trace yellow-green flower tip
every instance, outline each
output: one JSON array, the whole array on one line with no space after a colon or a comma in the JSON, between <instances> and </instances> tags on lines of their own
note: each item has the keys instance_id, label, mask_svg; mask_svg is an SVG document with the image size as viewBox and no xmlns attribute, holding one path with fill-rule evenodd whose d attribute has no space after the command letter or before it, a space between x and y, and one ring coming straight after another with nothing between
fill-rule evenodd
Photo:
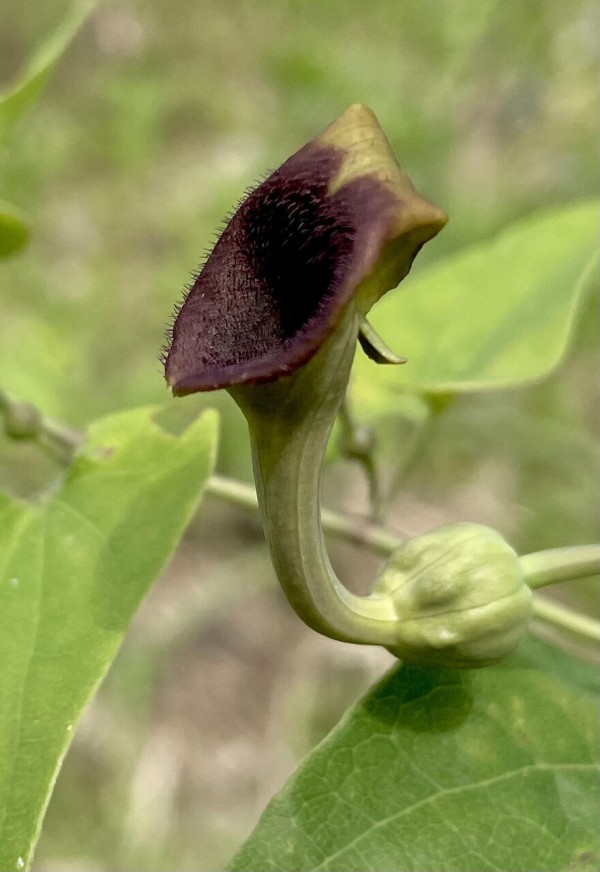
<instances>
[{"instance_id":1,"label":"yellow-green flower tip","mask_svg":"<svg viewBox=\"0 0 600 872\"><path fill-rule=\"evenodd\" d=\"M447 216L441 209L424 198L414 188L407 173L396 159L389 142L372 110L361 104L353 104L318 136L315 141L338 149L343 155L341 166L329 186L330 193L343 192L345 188L352 189L352 184L361 180L376 181L389 195L385 211L385 233L374 232L372 242L375 252L371 259L372 269L361 281L356 291L362 313L366 313L383 294L396 287L408 272L416 255L424 243L434 237L447 224Z\"/></svg>"}]
</instances>

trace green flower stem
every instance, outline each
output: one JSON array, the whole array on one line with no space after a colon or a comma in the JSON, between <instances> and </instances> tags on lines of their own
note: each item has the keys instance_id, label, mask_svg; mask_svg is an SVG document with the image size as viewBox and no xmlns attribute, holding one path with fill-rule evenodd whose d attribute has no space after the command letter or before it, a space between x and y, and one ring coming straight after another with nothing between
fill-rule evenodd
<instances>
[{"instance_id":1,"label":"green flower stem","mask_svg":"<svg viewBox=\"0 0 600 872\"><path fill-rule=\"evenodd\" d=\"M388 595L358 596L347 590L334 573L328 558L322 531L320 501L323 460L328 439L347 385L358 333L359 315L351 303L341 324L310 362L287 378L263 385L237 386L229 390L244 413L249 427L257 492L265 534L276 573L289 600L301 618L315 630L333 638L357 643L391 645L395 640L396 617L392 600Z\"/></svg>"},{"instance_id":2,"label":"green flower stem","mask_svg":"<svg viewBox=\"0 0 600 872\"><path fill-rule=\"evenodd\" d=\"M551 549L526 555L520 558L523 569L528 585L534 589L561 582L600 574L600 545L581 545Z\"/></svg>"},{"instance_id":3,"label":"green flower stem","mask_svg":"<svg viewBox=\"0 0 600 872\"><path fill-rule=\"evenodd\" d=\"M402 537L380 526L369 522L362 518L354 518L329 509L321 508L321 522L325 531L353 545L367 548L382 558L386 558L398 548L402 541ZM218 475L213 475L207 480L206 493L251 510L258 510L258 502L255 487L237 480Z\"/></svg>"},{"instance_id":4,"label":"green flower stem","mask_svg":"<svg viewBox=\"0 0 600 872\"><path fill-rule=\"evenodd\" d=\"M346 394L340 408L338 419L340 424L341 432L340 446L342 454L349 459L357 461L363 468L369 486L370 516L373 521L378 521L381 516L381 492L374 450L375 446L375 437L371 428L365 425L359 425L351 413L348 394Z\"/></svg>"},{"instance_id":5,"label":"green flower stem","mask_svg":"<svg viewBox=\"0 0 600 872\"><path fill-rule=\"evenodd\" d=\"M560 628L596 642L600 642L600 622L567 608L561 604L542 597L535 597L534 602L534 616Z\"/></svg>"}]
</instances>

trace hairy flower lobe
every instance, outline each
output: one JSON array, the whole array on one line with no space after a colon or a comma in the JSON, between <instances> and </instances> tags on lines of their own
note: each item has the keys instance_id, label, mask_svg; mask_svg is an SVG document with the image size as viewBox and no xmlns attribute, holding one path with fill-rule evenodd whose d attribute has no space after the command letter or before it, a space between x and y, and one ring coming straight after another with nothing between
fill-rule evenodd
<instances>
[{"instance_id":1,"label":"hairy flower lobe","mask_svg":"<svg viewBox=\"0 0 600 872\"><path fill-rule=\"evenodd\" d=\"M372 112L360 106L351 108L318 137L306 145L247 196L228 223L193 284L176 317L165 359L166 377L175 394L180 395L239 384L269 382L293 372L309 360L335 328L353 295L365 312L384 291L394 286L406 274L419 247L442 227L446 216L416 193L395 161Z\"/></svg>"}]
</instances>

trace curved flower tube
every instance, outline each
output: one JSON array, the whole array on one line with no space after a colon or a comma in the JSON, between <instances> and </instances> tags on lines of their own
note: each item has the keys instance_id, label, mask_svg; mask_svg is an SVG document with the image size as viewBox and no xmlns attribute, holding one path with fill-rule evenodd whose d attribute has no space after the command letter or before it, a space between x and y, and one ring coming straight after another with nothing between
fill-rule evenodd
<instances>
[{"instance_id":1,"label":"curved flower tube","mask_svg":"<svg viewBox=\"0 0 600 872\"><path fill-rule=\"evenodd\" d=\"M351 642L383 645L405 659L469 666L492 662L512 650L526 626L532 599L514 553L493 531L448 528L422 537L421 546L405 546L391 558L369 596L360 597L347 590L330 566L321 528L320 495L323 459L330 432L347 387L357 338L371 358L380 363L401 362L382 343L364 319L372 305L406 276L419 249L445 225L446 215L419 195L396 160L372 112L356 104L299 151L247 196L226 226L176 314L164 359L166 378L176 396L225 387L244 413L249 426L257 491L265 534L277 575L293 607L307 624L327 636ZM473 552L484 563L485 571L473 566ZM437 566L441 541L444 572Z\"/></svg>"}]
</instances>

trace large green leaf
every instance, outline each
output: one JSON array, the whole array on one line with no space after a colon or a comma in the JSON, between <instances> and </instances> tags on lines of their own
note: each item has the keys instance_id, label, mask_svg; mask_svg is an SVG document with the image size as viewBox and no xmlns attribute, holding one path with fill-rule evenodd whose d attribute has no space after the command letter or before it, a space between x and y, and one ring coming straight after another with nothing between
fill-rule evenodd
<instances>
[{"instance_id":1,"label":"large green leaf","mask_svg":"<svg viewBox=\"0 0 600 872\"><path fill-rule=\"evenodd\" d=\"M390 673L303 762L281 793L270 803L253 834L229 866L230 872L317 872L499 872L549 872L553 870L594 870L598 869L597 796L597 721L596 670L541 642L531 640L501 666L471 672L403 666Z\"/></svg>"},{"instance_id":2,"label":"large green leaf","mask_svg":"<svg viewBox=\"0 0 600 872\"><path fill-rule=\"evenodd\" d=\"M493 240L474 245L408 280L405 288L387 295L372 311L372 322L392 349L408 358L407 365L394 367L376 365L358 353L354 371L354 397L364 406L388 407L398 390L440 393L518 386L549 374L565 354L581 294L590 281L598 235L597 205L586 202L543 212L511 226Z\"/></svg>"},{"instance_id":3,"label":"large green leaf","mask_svg":"<svg viewBox=\"0 0 600 872\"><path fill-rule=\"evenodd\" d=\"M86 447L61 486L43 506L24 505L2 495L0 503L0 809L0 870L8 872L28 867L50 792L80 712L111 663L137 605L173 550L199 500L205 482L213 465L217 422L214 412L206 412L179 437L171 436L153 422L154 409L140 409L105 418L92 427Z\"/></svg>"},{"instance_id":4,"label":"large green leaf","mask_svg":"<svg viewBox=\"0 0 600 872\"><path fill-rule=\"evenodd\" d=\"M96 0L79 0L73 4L72 10L59 26L43 43L29 61L16 82L8 91L0 94L0 138L8 133L16 122L36 99L51 74L56 63L64 52L86 18L96 4Z\"/></svg>"},{"instance_id":5,"label":"large green leaf","mask_svg":"<svg viewBox=\"0 0 600 872\"><path fill-rule=\"evenodd\" d=\"M17 209L8 203L0 200L0 260L8 257L16 253L27 244L29 236L29 231L21 214Z\"/></svg>"}]
</instances>

